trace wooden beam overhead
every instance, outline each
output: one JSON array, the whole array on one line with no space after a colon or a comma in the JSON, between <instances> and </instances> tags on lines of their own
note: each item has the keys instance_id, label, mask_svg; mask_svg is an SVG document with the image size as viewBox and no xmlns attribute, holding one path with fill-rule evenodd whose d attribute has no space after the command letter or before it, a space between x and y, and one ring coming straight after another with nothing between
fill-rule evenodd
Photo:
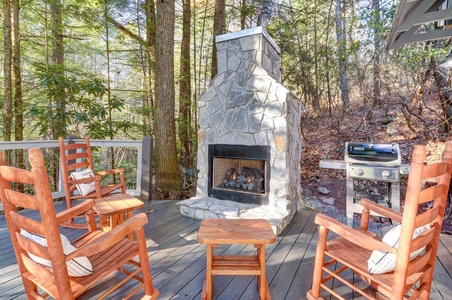
<instances>
[{"instance_id":1,"label":"wooden beam overhead","mask_svg":"<svg viewBox=\"0 0 452 300\"><path fill-rule=\"evenodd\" d=\"M413 43L452 37L452 29L438 29L434 31L428 32L419 31L420 26L423 25L445 20L452 19L452 10L451 6L445 7L445 9L439 9L443 3L447 4L448 0L401 0L395 17L394 22L387 41L386 48L389 49L397 49L401 47L405 44Z\"/></svg>"}]
</instances>

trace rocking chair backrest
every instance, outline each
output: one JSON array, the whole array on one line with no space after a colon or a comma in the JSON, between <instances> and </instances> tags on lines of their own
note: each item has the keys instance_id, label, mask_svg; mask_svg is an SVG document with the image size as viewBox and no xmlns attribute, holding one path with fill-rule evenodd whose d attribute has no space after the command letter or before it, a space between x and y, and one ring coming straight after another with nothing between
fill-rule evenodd
<instances>
[{"instance_id":1,"label":"rocking chair backrest","mask_svg":"<svg viewBox=\"0 0 452 300\"><path fill-rule=\"evenodd\" d=\"M452 148L449 143L444 150L443 157L441 162L429 165L424 165L424 160L426 156L426 148L418 145L414 148L410 170L403 212L401 232L397 254L394 283L394 288L401 287L400 295L404 295L402 289L405 283L407 277L421 270L427 265L434 266L446 204L449 184L451 179ZM430 223L430 229L415 239L412 239L414 230ZM423 247L425 247L425 254L412 261L409 260L410 253ZM430 184L433 180L436 184ZM423 188L424 184L429 187Z\"/></svg>"},{"instance_id":2,"label":"rocking chair backrest","mask_svg":"<svg viewBox=\"0 0 452 300\"><path fill-rule=\"evenodd\" d=\"M56 214L48 180L47 172L44 165L44 157L39 149L29 149L29 161L32 167L31 171L24 170L6 166L0 153L0 197L3 204L5 215L20 271L25 285L33 286L28 279L23 276L27 273L39 278L45 278L46 281L54 283L58 287L59 299L65 299L64 293L70 290L69 280L58 225ZM35 196L28 195L11 189L11 182L21 183L34 188ZM45 237L47 244L47 248L27 238L20 234L21 229L37 235ZM27 217L17 212L17 207L38 211L40 215L40 220L35 220ZM32 260L28 253L32 254L50 261L54 267L53 272Z\"/></svg>"}]
</instances>

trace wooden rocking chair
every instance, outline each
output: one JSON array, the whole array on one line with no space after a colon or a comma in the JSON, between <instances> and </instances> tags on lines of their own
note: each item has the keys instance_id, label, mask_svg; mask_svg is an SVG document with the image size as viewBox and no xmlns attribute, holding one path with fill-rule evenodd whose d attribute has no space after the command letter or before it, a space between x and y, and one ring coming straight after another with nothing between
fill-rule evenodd
<instances>
[{"instance_id":1,"label":"wooden rocking chair","mask_svg":"<svg viewBox=\"0 0 452 300\"><path fill-rule=\"evenodd\" d=\"M6 166L0 151L0 195L15 253L26 293L27 299L43 299L50 296L56 299L74 299L85 293L94 285L108 289L97 299L103 299L118 289L115 298L124 297L128 299L144 288L144 299L156 299L160 293L153 286L143 226L147 223L147 216L143 213L136 215L108 232L97 230L93 213L94 199L89 199L78 205L57 214L55 210L43 156L40 149L29 149L30 171ZM79 238L76 243L71 244L65 236L60 234L58 226L67 220L81 214L87 215L88 232ZM40 214L31 218L17 210L18 207L36 211ZM27 194L10 189L16 183L21 183L27 186ZM135 284L119 290L130 279L138 280ZM110 277L104 284L100 283L112 272L115 272L114 280ZM126 237L130 234L134 234L135 240Z\"/></svg>"},{"instance_id":2,"label":"wooden rocking chair","mask_svg":"<svg viewBox=\"0 0 452 300\"><path fill-rule=\"evenodd\" d=\"M359 229L353 229L321 213L316 216L315 222L320 225L313 277L312 289L307 292L307 299L321 299L321 288L339 299L346 299L340 295L329 284L331 279L338 280L353 290L368 299L375 299L374 295L366 293L366 289L362 289L344 278L344 270L350 270L372 287L377 296L383 296L392 299L429 299L433 276L438 246L452 170L452 144L447 143L441 162L425 166L426 149L422 146L415 146L411 163L403 214L381 206L367 199L359 201L363 207L363 211ZM390 230L383 238L368 230L370 211L374 211L402 224ZM328 241L328 231L333 232L339 236Z\"/></svg>"},{"instance_id":3,"label":"wooden rocking chair","mask_svg":"<svg viewBox=\"0 0 452 300\"><path fill-rule=\"evenodd\" d=\"M94 168L89 137L85 137L85 143L66 143L63 137L59 137L60 157L63 181L66 199L67 208L72 207L72 201L82 199L91 198L95 199L100 198L115 192L126 194L126 186L124 176L124 168L96 172L93 177L87 177L79 179L74 178L75 172L79 170L85 171L89 169L94 173ZM102 177L107 175L114 176L114 174L119 174L119 182L104 186L100 184ZM93 182L93 188L86 193L81 193L80 185L86 184L92 182Z\"/></svg>"}]
</instances>

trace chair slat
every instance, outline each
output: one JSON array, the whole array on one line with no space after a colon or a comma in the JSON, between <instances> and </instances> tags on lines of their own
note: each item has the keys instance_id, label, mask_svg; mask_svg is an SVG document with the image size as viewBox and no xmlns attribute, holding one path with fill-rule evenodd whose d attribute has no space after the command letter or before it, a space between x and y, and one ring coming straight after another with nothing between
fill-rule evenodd
<instances>
[{"instance_id":1,"label":"chair slat","mask_svg":"<svg viewBox=\"0 0 452 300\"><path fill-rule=\"evenodd\" d=\"M35 210L39 210L40 207L38 202L36 198L33 196L25 194L12 190L5 190L5 193L9 201L15 205L24 208Z\"/></svg>"},{"instance_id":2,"label":"chair slat","mask_svg":"<svg viewBox=\"0 0 452 300\"><path fill-rule=\"evenodd\" d=\"M424 179L425 179L437 177L442 175L446 173L447 171L448 166L447 163L437 163L433 164L427 165L423 168L422 177Z\"/></svg>"},{"instance_id":3,"label":"chair slat","mask_svg":"<svg viewBox=\"0 0 452 300\"><path fill-rule=\"evenodd\" d=\"M12 212L8 213L10 214L12 220L15 224L17 227L25 229L27 231L35 233L43 236L45 235L45 231L44 227L42 223L33 219L26 217L16 212Z\"/></svg>"},{"instance_id":4,"label":"chair slat","mask_svg":"<svg viewBox=\"0 0 452 300\"><path fill-rule=\"evenodd\" d=\"M431 201L432 201L438 198L444 193L444 189L446 188L444 184L437 184L437 185L429 187L421 191L420 194L418 203L421 204Z\"/></svg>"}]
</instances>

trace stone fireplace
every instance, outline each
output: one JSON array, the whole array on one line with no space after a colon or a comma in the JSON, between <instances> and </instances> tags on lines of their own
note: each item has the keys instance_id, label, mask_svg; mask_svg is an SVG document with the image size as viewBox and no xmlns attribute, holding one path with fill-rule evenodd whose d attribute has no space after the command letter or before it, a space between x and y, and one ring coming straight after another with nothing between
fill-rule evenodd
<instances>
[{"instance_id":1,"label":"stone fireplace","mask_svg":"<svg viewBox=\"0 0 452 300\"><path fill-rule=\"evenodd\" d=\"M198 173L196 197L179 202L181 213L186 216L200 219L209 218L261 218L269 220L278 235L289 222L297 208L300 179L301 140L299 131L301 101L280 83L280 49L262 26L219 36L216 38L218 73L198 102L199 120L197 164Z\"/></svg>"},{"instance_id":2,"label":"stone fireplace","mask_svg":"<svg viewBox=\"0 0 452 300\"><path fill-rule=\"evenodd\" d=\"M254 146L219 144L213 144L208 146L208 195L217 199L234 201L242 203L247 203L263 205L268 205L268 196L270 177L270 168L268 167L270 159L270 146Z\"/></svg>"}]
</instances>

